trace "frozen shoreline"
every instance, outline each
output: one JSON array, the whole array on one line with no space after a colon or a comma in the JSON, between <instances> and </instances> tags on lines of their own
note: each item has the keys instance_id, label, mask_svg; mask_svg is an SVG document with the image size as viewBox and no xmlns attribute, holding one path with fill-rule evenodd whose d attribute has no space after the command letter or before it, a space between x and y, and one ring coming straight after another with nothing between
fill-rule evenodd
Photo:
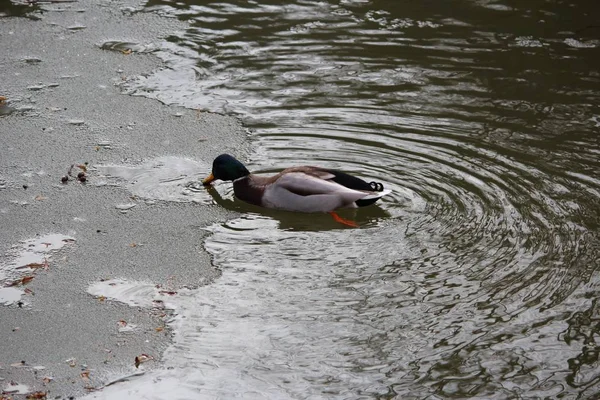
<instances>
[{"instance_id":1,"label":"frozen shoreline","mask_svg":"<svg viewBox=\"0 0 600 400\"><path fill-rule=\"evenodd\" d=\"M20 299L0 306L0 390L18 389L13 398L25 398L27 392L46 391L49 399L79 396L118 377L135 373L134 358L145 353L155 358L142 366L147 370L159 364L161 355L172 339L167 322L169 312L158 308L133 307L88 293L91 284L108 279L142 280L165 288L165 292L208 284L218 276L202 244L206 226L233 214L211 204L211 197L201 191L180 195L186 185L206 173L215 154L226 151L240 155L247 154L248 142L242 126L235 118L166 106L154 100L121 94L118 83L161 67L161 61L150 53L102 50L103 42L137 43L146 48L157 48L166 34L186 27L182 23L149 13L133 12L135 2L98 2L83 0L73 3L47 4L33 14L36 18L8 17L0 18L0 47L4 78L0 95L8 98L0 120L1 139L0 160L0 271L13 265L26 241L54 234L72 238L74 242L52 253L46 268L36 268L24 275L34 277L13 287L28 290ZM149 189L165 192L154 201L128 189L132 181L107 179L102 165L150 167L138 173L150 175L156 170L161 179L149 182ZM85 184L77 180L78 167L65 185L60 181L72 164L90 163ZM5 278L1 287L14 283ZM123 330L123 321L132 328ZM180 165L170 160L184 160Z\"/></svg>"}]
</instances>

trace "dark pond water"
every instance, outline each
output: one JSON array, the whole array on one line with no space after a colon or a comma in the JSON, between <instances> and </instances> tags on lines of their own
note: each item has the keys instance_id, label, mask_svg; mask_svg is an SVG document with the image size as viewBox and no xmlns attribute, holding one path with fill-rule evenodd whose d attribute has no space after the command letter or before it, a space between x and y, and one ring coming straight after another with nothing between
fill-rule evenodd
<instances>
[{"instance_id":1,"label":"dark pond water","mask_svg":"<svg viewBox=\"0 0 600 400\"><path fill-rule=\"evenodd\" d=\"M600 30L597 1L327 1L225 1L149 1L143 10L189 21L190 29L170 37L156 54L165 59L169 68L127 82L124 91L191 108L238 115L249 128L256 152L247 161L251 171L270 172L300 163L333 167L383 182L395 192L376 206L342 214L361 223L361 229L344 229L323 216L263 212L232 200L231 185L218 186L220 206L241 210L244 216L211 229L205 245L224 275L216 282L191 296L179 312L187 317L180 325L175 347L165 356L182 398L324 398L592 398L600 394L599 218L600 204Z\"/></svg>"}]
</instances>

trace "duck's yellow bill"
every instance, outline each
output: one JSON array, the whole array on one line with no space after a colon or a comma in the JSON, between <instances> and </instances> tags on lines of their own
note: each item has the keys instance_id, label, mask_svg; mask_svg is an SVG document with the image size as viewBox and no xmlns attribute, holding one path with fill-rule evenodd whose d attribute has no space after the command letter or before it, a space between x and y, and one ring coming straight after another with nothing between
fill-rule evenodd
<instances>
[{"instance_id":1,"label":"duck's yellow bill","mask_svg":"<svg viewBox=\"0 0 600 400\"><path fill-rule=\"evenodd\" d=\"M203 185L208 185L213 181L216 179L212 173L210 175L205 178L202 182Z\"/></svg>"}]
</instances>

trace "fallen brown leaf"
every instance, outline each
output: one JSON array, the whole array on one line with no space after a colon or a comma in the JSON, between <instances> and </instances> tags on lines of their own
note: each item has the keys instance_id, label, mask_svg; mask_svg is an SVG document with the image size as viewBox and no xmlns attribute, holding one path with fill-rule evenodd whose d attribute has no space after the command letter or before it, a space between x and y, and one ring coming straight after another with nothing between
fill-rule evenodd
<instances>
[{"instance_id":1,"label":"fallen brown leaf","mask_svg":"<svg viewBox=\"0 0 600 400\"><path fill-rule=\"evenodd\" d=\"M124 49L126 50L121 50L121 51L124 55L128 55L132 53L132 49Z\"/></svg>"},{"instance_id":2,"label":"fallen brown leaf","mask_svg":"<svg viewBox=\"0 0 600 400\"><path fill-rule=\"evenodd\" d=\"M88 370L81 372L80 377L81 375L81 378L87 381L89 381L90 378L89 377L90 371Z\"/></svg>"},{"instance_id":3,"label":"fallen brown leaf","mask_svg":"<svg viewBox=\"0 0 600 400\"><path fill-rule=\"evenodd\" d=\"M45 377L41 380L45 383L43 384L47 384L51 382L54 378L50 377Z\"/></svg>"},{"instance_id":4,"label":"fallen brown leaf","mask_svg":"<svg viewBox=\"0 0 600 400\"><path fill-rule=\"evenodd\" d=\"M136 357L135 358L135 367L138 368L140 364L154 359L153 357L146 354L142 354Z\"/></svg>"},{"instance_id":5,"label":"fallen brown leaf","mask_svg":"<svg viewBox=\"0 0 600 400\"><path fill-rule=\"evenodd\" d=\"M100 296L99 295L98 300L101 302L105 301L106 297L104 296Z\"/></svg>"},{"instance_id":6,"label":"fallen brown leaf","mask_svg":"<svg viewBox=\"0 0 600 400\"><path fill-rule=\"evenodd\" d=\"M46 267L44 263L29 263L29 264L18 267L15 269L22 269L29 268L34 269Z\"/></svg>"},{"instance_id":7,"label":"fallen brown leaf","mask_svg":"<svg viewBox=\"0 0 600 400\"><path fill-rule=\"evenodd\" d=\"M26 276L21 279L14 281L8 285L9 287L21 285L24 285L30 282L34 277L32 276Z\"/></svg>"},{"instance_id":8,"label":"fallen brown leaf","mask_svg":"<svg viewBox=\"0 0 600 400\"><path fill-rule=\"evenodd\" d=\"M26 399L29 400L37 400L46 399L47 397L47 392L37 391L39 392L30 393L32 394L27 395Z\"/></svg>"},{"instance_id":9,"label":"fallen brown leaf","mask_svg":"<svg viewBox=\"0 0 600 400\"><path fill-rule=\"evenodd\" d=\"M163 331L164 328L162 327L158 327L154 329L157 331L155 332L159 332Z\"/></svg>"},{"instance_id":10,"label":"fallen brown leaf","mask_svg":"<svg viewBox=\"0 0 600 400\"><path fill-rule=\"evenodd\" d=\"M23 285L24 285L30 282L34 277L32 276L27 276L23 277L21 281Z\"/></svg>"},{"instance_id":11,"label":"fallen brown leaf","mask_svg":"<svg viewBox=\"0 0 600 400\"><path fill-rule=\"evenodd\" d=\"M38 194L35 198L36 201L42 201L47 199L47 197L44 197L44 196L40 194L39 196Z\"/></svg>"}]
</instances>

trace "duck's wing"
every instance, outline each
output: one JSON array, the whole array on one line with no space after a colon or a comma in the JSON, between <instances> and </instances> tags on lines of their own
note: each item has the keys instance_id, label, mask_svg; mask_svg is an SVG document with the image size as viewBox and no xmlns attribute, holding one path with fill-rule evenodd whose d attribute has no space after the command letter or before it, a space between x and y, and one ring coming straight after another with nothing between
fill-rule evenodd
<instances>
[{"instance_id":1,"label":"duck's wing","mask_svg":"<svg viewBox=\"0 0 600 400\"><path fill-rule=\"evenodd\" d=\"M365 192L352 189L335 182L331 174L326 175L324 174L317 175L304 172L288 172L279 177L275 182L275 185L282 187L292 192L303 196L323 194L334 193L351 193L360 198L366 195Z\"/></svg>"},{"instance_id":2,"label":"duck's wing","mask_svg":"<svg viewBox=\"0 0 600 400\"><path fill-rule=\"evenodd\" d=\"M311 166L305 166L301 167L289 168L281 173L292 172L303 172L310 175L339 184L347 188L360 191L381 192L386 191L381 183L375 182L368 182L362 179L344 172L333 169L328 169Z\"/></svg>"},{"instance_id":3,"label":"duck's wing","mask_svg":"<svg viewBox=\"0 0 600 400\"><path fill-rule=\"evenodd\" d=\"M296 173L300 173L308 175L319 179L326 180L334 180L336 176L335 171L313 166L298 166L285 169L273 178L277 180L282 177L289 174Z\"/></svg>"},{"instance_id":4,"label":"duck's wing","mask_svg":"<svg viewBox=\"0 0 600 400\"><path fill-rule=\"evenodd\" d=\"M339 208L353 206L356 201L370 195L370 193L351 189L333 181L336 176L328 171L309 167L305 169L296 168L283 171L266 189L263 198L263 204L269 207L308 212L327 212Z\"/></svg>"},{"instance_id":5,"label":"duck's wing","mask_svg":"<svg viewBox=\"0 0 600 400\"><path fill-rule=\"evenodd\" d=\"M325 173L330 173L333 177L328 179L348 188L356 190L365 191L377 191L377 188L368 183L362 179L352 175L336 170L326 169L328 170L321 170Z\"/></svg>"}]
</instances>

